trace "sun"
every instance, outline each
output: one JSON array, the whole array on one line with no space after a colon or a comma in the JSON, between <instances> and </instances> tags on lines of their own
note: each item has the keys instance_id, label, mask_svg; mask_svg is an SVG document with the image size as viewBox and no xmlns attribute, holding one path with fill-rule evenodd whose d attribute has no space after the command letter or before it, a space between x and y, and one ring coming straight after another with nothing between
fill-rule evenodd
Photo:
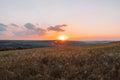
<instances>
[{"instance_id":1,"label":"sun","mask_svg":"<svg viewBox=\"0 0 120 80\"><path fill-rule=\"evenodd\" d=\"M64 35L60 35L59 37L58 35L58 40L59 40L63 41L68 40L68 36Z\"/></svg>"}]
</instances>

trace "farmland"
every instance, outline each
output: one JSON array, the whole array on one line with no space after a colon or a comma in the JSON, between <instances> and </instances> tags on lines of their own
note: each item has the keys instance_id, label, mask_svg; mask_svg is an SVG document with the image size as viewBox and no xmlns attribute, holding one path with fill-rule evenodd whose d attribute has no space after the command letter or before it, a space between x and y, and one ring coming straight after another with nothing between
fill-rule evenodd
<instances>
[{"instance_id":1,"label":"farmland","mask_svg":"<svg viewBox=\"0 0 120 80\"><path fill-rule=\"evenodd\" d=\"M111 43L97 44L74 46L64 46L40 48L29 49L17 50L4 51L0 51L0 80L119 80L120 78L120 42L113 42Z\"/></svg>"}]
</instances>

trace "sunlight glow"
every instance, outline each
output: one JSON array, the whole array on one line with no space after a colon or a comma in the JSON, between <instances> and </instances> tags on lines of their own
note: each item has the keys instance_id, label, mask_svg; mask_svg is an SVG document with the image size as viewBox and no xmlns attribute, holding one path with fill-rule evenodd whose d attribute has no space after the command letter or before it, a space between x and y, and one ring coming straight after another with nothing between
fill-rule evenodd
<instances>
[{"instance_id":1,"label":"sunlight glow","mask_svg":"<svg viewBox=\"0 0 120 80\"><path fill-rule=\"evenodd\" d=\"M68 40L68 36L64 35L60 35L59 37L58 35L58 40L62 40L63 41Z\"/></svg>"}]
</instances>

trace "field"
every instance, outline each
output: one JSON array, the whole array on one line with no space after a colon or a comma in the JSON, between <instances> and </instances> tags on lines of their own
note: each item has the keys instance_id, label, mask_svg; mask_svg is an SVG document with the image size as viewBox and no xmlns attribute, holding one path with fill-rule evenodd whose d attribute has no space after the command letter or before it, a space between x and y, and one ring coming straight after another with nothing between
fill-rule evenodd
<instances>
[{"instance_id":1,"label":"field","mask_svg":"<svg viewBox=\"0 0 120 80\"><path fill-rule=\"evenodd\" d=\"M28 49L20 50L0 51L0 80L120 80L120 42L112 42L114 43L98 44L85 45L77 46L61 46L57 47L41 48Z\"/></svg>"}]
</instances>

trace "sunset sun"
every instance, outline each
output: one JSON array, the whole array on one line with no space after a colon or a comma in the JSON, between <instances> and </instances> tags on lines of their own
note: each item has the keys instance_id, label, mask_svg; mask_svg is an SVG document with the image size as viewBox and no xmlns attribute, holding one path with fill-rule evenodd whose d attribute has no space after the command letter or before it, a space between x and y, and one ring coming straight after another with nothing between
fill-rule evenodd
<instances>
[{"instance_id":1,"label":"sunset sun","mask_svg":"<svg viewBox=\"0 0 120 80\"><path fill-rule=\"evenodd\" d=\"M58 40L62 40L63 41L68 40L68 36L64 35L60 35L59 37L58 35Z\"/></svg>"}]
</instances>

